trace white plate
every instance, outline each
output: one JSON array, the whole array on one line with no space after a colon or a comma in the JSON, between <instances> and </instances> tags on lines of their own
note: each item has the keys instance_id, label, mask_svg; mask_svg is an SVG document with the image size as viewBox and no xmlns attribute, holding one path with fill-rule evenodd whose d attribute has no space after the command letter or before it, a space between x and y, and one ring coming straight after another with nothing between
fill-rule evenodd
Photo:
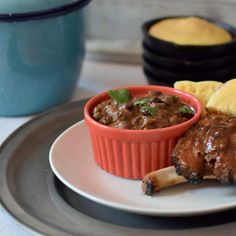
<instances>
[{"instance_id":1,"label":"white plate","mask_svg":"<svg viewBox=\"0 0 236 236\"><path fill-rule=\"evenodd\" d=\"M97 167L94 161L88 131L83 120L70 128L60 135L51 147L50 154L50 165L55 174L64 184L77 193L91 200L107 206L122 210L140 214L162 216L176 216L197 215L215 212L233 208L236 206L236 188L232 186L224 186L216 182L209 181L199 185L184 184L167 189L153 195L152 197L144 195L141 190L141 180L130 180L117 177L106 172Z\"/></svg>"}]
</instances>

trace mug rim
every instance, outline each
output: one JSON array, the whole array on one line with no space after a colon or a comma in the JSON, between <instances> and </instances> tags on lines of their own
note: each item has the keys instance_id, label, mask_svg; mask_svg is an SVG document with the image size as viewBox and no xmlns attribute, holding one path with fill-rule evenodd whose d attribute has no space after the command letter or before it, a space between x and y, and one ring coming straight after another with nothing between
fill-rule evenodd
<instances>
[{"instance_id":1,"label":"mug rim","mask_svg":"<svg viewBox=\"0 0 236 236\"><path fill-rule=\"evenodd\" d=\"M0 14L0 22L13 22L24 21L35 20L39 20L47 18L56 17L62 15L68 14L84 7L92 1L93 0L77 0L77 1L63 5L42 10L31 11L22 13L8 13Z\"/></svg>"}]
</instances>

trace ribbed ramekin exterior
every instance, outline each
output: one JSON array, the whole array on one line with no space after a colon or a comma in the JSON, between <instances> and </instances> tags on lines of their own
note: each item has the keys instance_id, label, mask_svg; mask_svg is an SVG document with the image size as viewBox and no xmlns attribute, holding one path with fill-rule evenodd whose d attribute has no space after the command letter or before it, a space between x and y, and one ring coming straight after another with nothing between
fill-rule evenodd
<instances>
[{"instance_id":1,"label":"ribbed ramekin exterior","mask_svg":"<svg viewBox=\"0 0 236 236\"><path fill-rule=\"evenodd\" d=\"M84 110L84 114L85 120L90 132L91 140L94 154L94 158L98 166L110 173L117 176L133 179L141 179L148 173L159 169L171 165L170 154L176 143L178 138L195 123L200 119L202 108L200 103L196 98L191 95L173 88L160 86L132 86L134 87L126 87L132 95L141 97L146 95L150 91L160 91L167 94L178 95L183 102L193 107L196 112L195 116L189 120L180 124L160 129L146 130L128 130L115 128L103 125L94 120L91 115L93 108L105 100L109 99L108 92L106 91L90 99L86 104Z\"/></svg>"},{"instance_id":2,"label":"ribbed ramekin exterior","mask_svg":"<svg viewBox=\"0 0 236 236\"><path fill-rule=\"evenodd\" d=\"M91 129L89 130L94 154L94 158L98 166L104 170L114 175L126 178L133 179L141 179L148 173L155 170L169 166L172 164L170 156L170 152L174 147L177 141L177 138L163 140L157 141L158 140L148 141L138 140L134 142L130 141L115 139L111 139L103 136Z\"/></svg>"}]
</instances>

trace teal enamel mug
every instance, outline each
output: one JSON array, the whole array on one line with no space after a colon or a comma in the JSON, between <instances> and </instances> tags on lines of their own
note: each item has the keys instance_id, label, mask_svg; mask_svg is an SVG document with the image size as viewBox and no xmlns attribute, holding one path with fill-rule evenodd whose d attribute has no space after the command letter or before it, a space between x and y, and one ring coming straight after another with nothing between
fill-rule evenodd
<instances>
[{"instance_id":1,"label":"teal enamel mug","mask_svg":"<svg viewBox=\"0 0 236 236\"><path fill-rule=\"evenodd\" d=\"M20 116L38 113L68 101L72 96L75 89L81 70L85 52L84 7L92 0L9 0L8 4L3 0L4 4L0 3L0 105L0 116Z\"/></svg>"}]
</instances>

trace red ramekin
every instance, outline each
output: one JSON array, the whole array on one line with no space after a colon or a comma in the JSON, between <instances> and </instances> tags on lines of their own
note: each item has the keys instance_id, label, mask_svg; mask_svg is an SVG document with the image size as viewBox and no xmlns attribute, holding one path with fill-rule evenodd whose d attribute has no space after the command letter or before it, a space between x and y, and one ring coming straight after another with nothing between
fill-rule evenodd
<instances>
[{"instance_id":1,"label":"red ramekin","mask_svg":"<svg viewBox=\"0 0 236 236\"><path fill-rule=\"evenodd\" d=\"M181 101L193 107L196 113L193 118L183 123L165 128L146 130L133 130L114 128L103 125L93 119L91 115L93 108L103 101L109 99L108 91L99 94L90 99L85 106L84 111L84 115L87 126L88 126L93 149L94 157L97 165L104 170L114 175L131 179L142 179L147 173L172 165L170 154L176 143L178 138L195 123L200 119L202 108L200 102L193 96L185 92L173 88L161 86L145 86L137 86L117 88L115 89L127 89L134 96L145 96L150 91L159 91L165 94L179 95Z\"/></svg>"}]
</instances>

